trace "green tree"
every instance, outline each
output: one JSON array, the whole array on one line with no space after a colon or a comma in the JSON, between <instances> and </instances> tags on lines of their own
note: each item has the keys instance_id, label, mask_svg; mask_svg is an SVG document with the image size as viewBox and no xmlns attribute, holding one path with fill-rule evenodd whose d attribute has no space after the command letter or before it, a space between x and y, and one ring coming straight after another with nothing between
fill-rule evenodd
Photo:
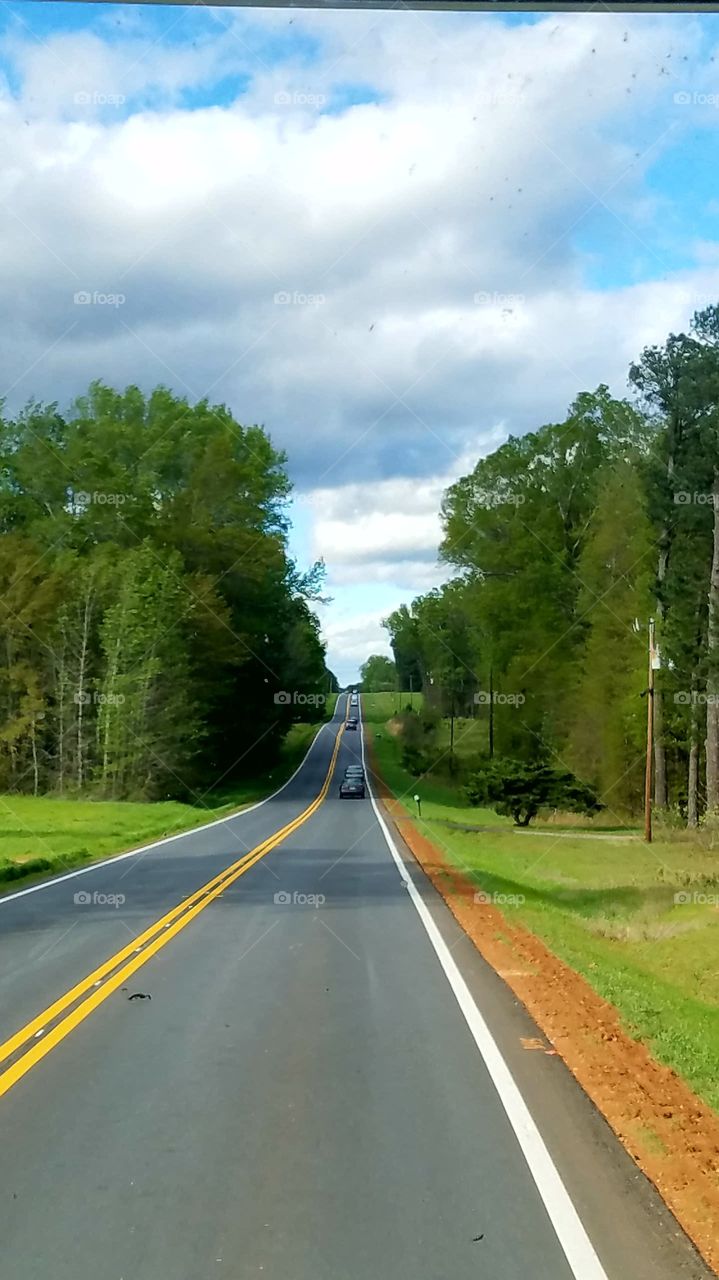
<instances>
[{"instance_id":1,"label":"green tree","mask_svg":"<svg viewBox=\"0 0 719 1280\"><path fill-rule=\"evenodd\" d=\"M160 386L148 396L133 386L120 392L96 382L65 412L33 402L14 418L0 418L0 539L7 561L8 590L0 640L6 656L4 719L0 720L0 753L4 733L6 778L23 787L28 765L33 786L84 787L93 783L118 794L148 794L231 778L275 756L291 718L274 700L277 690L297 688L305 694L327 692L330 680L312 603L319 598L324 566L301 572L288 555L287 499L290 489L284 458L261 427L240 425L225 406L189 402ZM9 563L21 544L29 549L19 560L34 591L35 605L23 604L26 617L39 610L33 642L13 620L14 594ZM119 691L128 707L124 721L115 704L96 701ZM150 761L153 752L164 759L164 779ZM165 674L175 669L174 690Z\"/></svg>"},{"instance_id":2,"label":"green tree","mask_svg":"<svg viewBox=\"0 0 719 1280\"><path fill-rule=\"evenodd\" d=\"M466 793L471 805L489 805L502 815L512 817L516 825L525 827L542 810L583 813L589 815L599 812L602 806L592 788L575 777L571 772L541 764L532 765L513 760L495 761L476 773L466 787Z\"/></svg>"},{"instance_id":3,"label":"green tree","mask_svg":"<svg viewBox=\"0 0 719 1280\"><path fill-rule=\"evenodd\" d=\"M362 665L360 669L362 692L374 692L393 691L397 689L397 669L394 662L384 655L375 654L370 656Z\"/></svg>"},{"instance_id":4,"label":"green tree","mask_svg":"<svg viewBox=\"0 0 719 1280\"><path fill-rule=\"evenodd\" d=\"M647 671L645 627L638 636L632 626L636 618L643 620L649 615L654 574L655 545L646 511L642 479L636 467L623 460L606 471L598 488L596 504L577 569L581 588L577 603L579 623L585 633L576 666L576 680L572 693L573 712L566 759L583 776L591 779L608 805L622 809L634 807L642 791L646 711L640 696L646 687Z\"/></svg>"}]
</instances>

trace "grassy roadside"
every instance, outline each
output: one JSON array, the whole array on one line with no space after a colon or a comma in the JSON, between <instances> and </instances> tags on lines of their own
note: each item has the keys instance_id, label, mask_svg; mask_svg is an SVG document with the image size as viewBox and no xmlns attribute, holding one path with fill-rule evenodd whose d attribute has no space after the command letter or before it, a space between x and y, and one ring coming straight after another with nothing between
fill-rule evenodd
<instances>
[{"instance_id":1,"label":"grassy roadside","mask_svg":"<svg viewBox=\"0 0 719 1280\"><path fill-rule=\"evenodd\" d=\"M195 804L173 802L144 803L103 801L8 794L0 795L0 894L15 887L18 881L25 884L208 822L262 799L282 785L296 769L307 751L322 721L292 725L283 744L278 762L272 770L264 775L200 797ZM332 695L325 708L326 719L335 711L336 695Z\"/></svg>"},{"instance_id":2,"label":"grassy roadside","mask_svg":"<svg viewBox=\"0 0 719 1280\"><path fill-rule=\"evenodd\" d=\"M363 697L364 712L372 733L376 760L387 785L416 820L415 794L422 796L421 830L498 905L508 918L527 927L617 1009L629 1034L644 1042L657 1059L676 1070L702 1098L719 1111L719 963L719 860L703 843L658 839L650 848L624 832L573 831L547 825L530 834L521 833L491 811L469 808L460 796L441 781L415 779L402 768L399 745L386 723L386 694ZM482 828L476 831L458 830L452 823Z\"/></svg>"}]
</instances>

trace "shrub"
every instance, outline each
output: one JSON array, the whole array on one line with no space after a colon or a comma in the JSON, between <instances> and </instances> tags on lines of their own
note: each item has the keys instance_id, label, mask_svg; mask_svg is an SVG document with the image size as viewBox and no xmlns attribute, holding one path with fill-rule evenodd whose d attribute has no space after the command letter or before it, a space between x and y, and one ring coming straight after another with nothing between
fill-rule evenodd
<instances>
[{"instance_id":1,"label":"shrub","mask_svg":"<svg viewBox=\"0 0 719 1280\"><path fill-rule=\"evenodd\" d=\"M514 760L498 760L477 771L464 790L471 805L486 805L503 815L512 817L517 826L527 826L540 810L547 808L591 814L603 808L592 788L575 777L570 771L556 769L544 764L527 764Z\"/></svg>"}]
</instances>

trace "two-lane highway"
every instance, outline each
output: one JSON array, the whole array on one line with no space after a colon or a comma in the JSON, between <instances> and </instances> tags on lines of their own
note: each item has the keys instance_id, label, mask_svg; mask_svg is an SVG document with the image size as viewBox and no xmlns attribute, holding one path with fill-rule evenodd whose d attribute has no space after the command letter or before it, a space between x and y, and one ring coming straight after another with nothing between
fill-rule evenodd
<instances>
[{"instance_id":1,"label":"two-lane highway","mask_svg":"<svg viewBox=\"0 0 719 1280\"><path fill-rule=\"evenodd\" d=\"M521 1053L528 1017L476 954L414 864L405 866L371 801L339 800L338 782L347 763L362 756L362 735L343 732L344 697L293 780L271 800L236 817L0 900L0 1276L9 1280L401 1280L705 1280L707 1272L557 1059Z\"/></svg>"}]
</instances>

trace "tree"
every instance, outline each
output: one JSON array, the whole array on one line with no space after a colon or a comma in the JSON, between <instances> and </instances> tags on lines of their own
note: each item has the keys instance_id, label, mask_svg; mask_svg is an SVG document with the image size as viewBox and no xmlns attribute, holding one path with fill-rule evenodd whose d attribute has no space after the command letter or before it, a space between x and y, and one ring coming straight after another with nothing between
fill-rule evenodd
<instances>
[{"instance_id":1,"label":"tree","mask_svg":"<svg viewBox=\"0 0 719 1280\"><path fill-rule=\"evenodd\" d=\"M152 799L175 790L188 758L201 736L200 720L192 700L190 659L186 633L187 604L180 577L180 558L176 553L163 564L148 543L122 557L115 602L105 611L99 639L105 660L104 677L96 690L98 706L97 729L99 752L98 779L104 793L121 797L133 795Z\"/></svg>"},{"instance_id":2,"label":"tree","mask_svg":"<svg viewBox=\"0 0 719 1280\"><path fill-rule=\"evenodd\" d=\"M476 773L466 787L466 793L471 805L488 805L503 815L513 817L516 826L526 826L543 809L583 813L589 815L600 811L602 807L592 788L577 779L570 771L557 769L543 764L528 765L513 759L495 762Z\"/></svg>"},{"instance_id":3,"label":"tree","mask_svg":"<svg viewBox=\"0 0 719 1280\"><path fill-rule=\"evenodd\" d=\"M97 787L115 795L185 794L189 786L206 788L220 778L229 779L274 757L295 712L278 704L275 694L287 688L322 697L331 681L312 603L318 599L324 570L320 563L303 573L288 555L287 501L290 489L284 458L261 427L240 425L225 406L189 402L160 386L148 396L134 386L118 391L96 382L62 415L55 405L30 404L14 418L0 417L0 586L4 587L0 621L0 649L6 672L0 671L0 773L4 785L39 788Z\"/></svg>"},{"instance_id":4,"label":"tree","mask_svg":"<svg viewBox=\"0 0 719 1280\"><path fill-rule=\"evenodd\" d=\"M423 681L423 670L420 643L416 621L406 605L402 605L381 623L389 633L397 674L397 686L400 691L421 690Z\"/></svg>"},{"instance_id":5,"label":"tree","mask_svg":"<svg viewBox=\"0 0 719 1280\"><path fill-rule=\"evenodd\" d=\"M657 534L656 593L655 608L658 642L662 644L669 594L667 580L675 537L675 521L678 471L682 472L688 443L699 409L695 392L695 376L698 356L697 343L685 335L670 335L663 347L645 348L639 361L631 366L629 378L659 428L655 447L649 460L648 477L649 515L653 517ZM659 808L667 807L668 785L664 730L663 677L658 673L654 695L654 758L655 770L654 801Z\"/></svg>"},{"instance_id":6,"label":"tree","mask_svg":"<svg viewBox=\"0 0 719 1280\"><path fill-rule=\"evenodd\" d=\"M643 628L639 636L632 630L635 618L645 619L650 614L655 552L651 526L645 511L645 498L641 475L631 463L624 460L610 467L599 481L597 499L577 571L581 587L577 603L579 624L583 631L583 642L577 657L566 759L583 776L590 778L607 804L624 810L634 808L641 793L644 767L645 717L641 696L646 684L646 641Z\"/></svg>"},{"instance_id":7,"label":"tree","mask_svg":"<svg viewBox=\"0 0 719 1280\"><path fill-rule=\"evenodd\" d=\"M597 503L600 481L608 468L626 458L636 461L648 452L652 427L629 403L613 399L603 385L596 392L578 395L563 424L551 424L520 439L513 437L448 489L441 508L445 534L440 555L463 574L475 630L482 637L486 669L492 671L493 689L522 700L522 717L503 715L499 724L501 753L532 756L537 750L564 745L573 712L570 683L584 639L578 606L582 586L578 569Z\"/></svg>"},{"instance_id":8,"label":"tree","mask_svg":"<svg viewBox=\"0 0 719 1280\"><path fill-rule=\"evenodd\" d=\"M362 692L375 692L394 691L397 687L397 670L394 662L384 655L373 654L361 665L360 674Z\"/></svg>"}]
</instances>

